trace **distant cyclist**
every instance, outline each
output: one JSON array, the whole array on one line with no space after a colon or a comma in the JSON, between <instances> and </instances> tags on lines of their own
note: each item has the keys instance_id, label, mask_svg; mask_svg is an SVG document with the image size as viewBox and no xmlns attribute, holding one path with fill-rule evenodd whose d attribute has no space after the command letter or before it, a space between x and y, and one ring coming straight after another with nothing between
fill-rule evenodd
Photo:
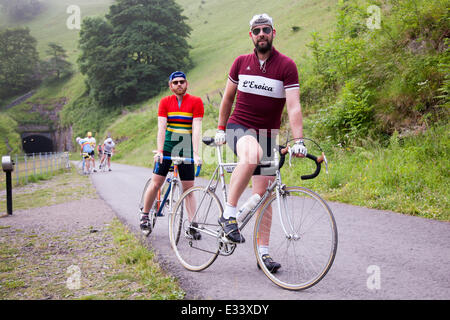
<instances>
[{"instance_id":1,"label":"distant cyclist","mask_svg":"<svg viewBox=\"0 0 450 320\"><path fill-rule=\"evenodd\" d=\"M100 166L103 162L103 165L107 165L104 162L104 160L107 156L107 160L109 171L113 171L111 169L111 162L110 162L112 154L115 152L115 144L112 138L108 137L104 142L102 147L103 153L102 157L100 161Z\"/></svg>"},{"instance_id":2,"label":"distant cyclist","mask_svg":"<svg viewBox=\"0 0 450 320\"><path fill-rule=\"evenodd\" d=\"M90 165L91 161L89 161L92 153L93 151L93 149L90 143L87 139L83 139L77 136L76 141L81 147L80 149L80 153L84 158L85 160L86 172L90 172Z\"/></svg>"},{"instance_id":3,"label":"distant cyclist","mask_svg":"<svg viewBox=\"0 0 450 320\"><path fill-rule=\"evenodd\" d=\"M92 163L92 167L94 172L96 172L95 167L95 155L96 139L92 136L92 132L87 132L87 137L85 138L90 144L92 148L92 152L90 154L90 159Z\"/></svg>"},{"instance_id":4,"label":"distant cyclist","mask_svg":"<svg viewBox=\"0 0 450 320\"><path fill-rule=\"evenodd\" d=\"M200 164L201 160L198 153L201 135L201 125L204 112L204 107L201 98L186 93L188 86L186 76L183 72L177 71L171 74L169 78L169 88L175 94L163 98L160 102L158 112L158 125L157 144L158 152L155 156L155 161L159 161L159 165L155 166L150 185L144 197L144 207L140 214L140 226L143 231L148 230L149 226L149 212L156 197L158 191L161 187L170 168L172 163L170 160L163 160L163 156L177 156L193 158L196 165ZM178 167L180 179L182 183L183 190L186 190L194 185L194 164L188 163L181 163ZM188 206L193 204L194 199L187 198ZM197 230L198 235L192 235L195 237L200 236Z\"/></svg>"}]
</instances>

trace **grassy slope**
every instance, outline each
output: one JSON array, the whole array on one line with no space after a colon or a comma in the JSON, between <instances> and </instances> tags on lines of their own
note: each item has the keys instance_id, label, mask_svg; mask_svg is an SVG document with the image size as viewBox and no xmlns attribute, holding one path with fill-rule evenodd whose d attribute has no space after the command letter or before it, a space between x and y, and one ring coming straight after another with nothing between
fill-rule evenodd
<instances>
[{"instance_id":1,"label":"grassy slope","mask_svg":"<svg viewBox=\"0 0 450 320\"><path fill-rule=\"evenodd\" d=\"M184 10L183 14L188 18L188 23L193 29L189 42L192 47L191 56L195 66L187 73L190 84L189 92L202 97L206 105L208 96L216 106L220 100L219 90L223 91L229 69L233 61L238 55L251 52L253 46L248 34L249 28L248 23L253 14L262 13L254 10L254 2L207 0L203 5L201 0L190 1L186 0L177 0ZM335 0L319 1L313 1L303 0L291 1L284 0L275 2L264 0L259 2L261 8L272 16L278 33L274 44L279 50L295 59L298 64L308 51L306 44L311 40L310 33L314 31L325 32L331 29L334 21L334 13ZM124 140L120 146L120 153L116 159L127 163L141 165L150 165L152 151L155 147L156 125L156 110L159 99L170 92L164 92L159 96L149 100L144 109L139 112L131 113L119 119L108 130L114 136ZM213 107L207 107L203 125L203 131L215 128L217 117L217 109ZM295 33L291 30L293 26L298 26L302 29Z\"/></svg>"},{"instance_id":2,"label":"grassy slope","mask_svg":"<svg viewBox=\"0 0 450 320\"><path fill-rule=\"evenodd\" d=\"M49 42L56 42L62 45L67 51L70 62L74 63L78 55L78 51L77 47L78 41L78 29L71 30L66 27L66 22L70 15L66 11L70 5L79 5L82 19L88 16L101 15L105 14L113 0L78 0L74 1L70 0L40 0L46 6L43 11L30 22L23 23L7 19L4 15L0 13L0 28L19 26L28 26L32 35L37 39L38 43L37 47L41 60L47 56L45 52Z\"/></svg>"},{"instance_id":3,"label":"grassy slope","mask_svg":"<svg viewBox=\"0 0 450 320\"><path fill-rule=\"evenodd\" d=\"M233 61L237 55L249 53L253 48L248 34L249 28L248 23L253 14L262 13L261 9L255 9L254 1L241 1L235 0L227 1L209 0L205 1L177 0L184 9L184 15L188 17L188 22L192 29L190 43L192 47L191 56L196 67L188 73L191 83L191 93L199 95L204 95L224 87L228 71ZM313 31L325 32L331 28L334 20L334 6L337 1L333 0L320 1L302 0L291 1L287 0L273 1L262 0L258 2L258 6L273 17L275 26L278 33L274 44L277 49L298 61L304 53L308 51L305 46L311 39L309 34ZM300 26L302 30L295 33L291 30L292 26Z\"/></svg>"},{"instance_id":4,"label":"grassy slope","mask_svg":"<svg viewBox=\"0 0 450 320\"><path fill-rule=\"evenodd\" d=\"M104 15L108 10L109 6L114 0L96 0L95 2L87 0L79 0L75 1L67 0L40 0L45 4L45 9L31 21L24 23L10 20L0 11L0 28L24 26L29 27L31 33L38 41L37 47L40 59L45 59L47 56L46 52L49 42L56 42L60 44L67 50L68 60L72 63L75 70L77 69L76 61L79 54L78 47L78 30L71 30L67 28L66 22L70 15L66 11L69 6L74 4L80 6L81 16L82 19L88 16ZM50 108L53 100L55 101L62 97L66 97L69 104L73 102L76 98L83 94L85 89L83 76L77 71L70 79L62 82L48 85L43 85L39 88L34 96L26 102L19 105L8 110L7 113L19 122L39 122L39 114L35 113L29 113L30 106L26 103L42 103L49 104Z\"/></svg>"}]
</instances>

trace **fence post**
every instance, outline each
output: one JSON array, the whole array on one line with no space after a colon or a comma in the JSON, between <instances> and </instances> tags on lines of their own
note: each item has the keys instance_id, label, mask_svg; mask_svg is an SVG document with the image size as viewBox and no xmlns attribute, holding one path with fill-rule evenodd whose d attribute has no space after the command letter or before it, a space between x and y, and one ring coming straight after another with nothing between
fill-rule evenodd
<instances>
[{"instance_id":1,"label":"fence post","mask_svg":"<svg viewBox=\"0 0 450 320\"><path fill-rule=\"evenodd\" d=\"M27 185L28 182L28 163L27 154L24 154L25 170L25 179Z\"/></svg>"},{"instance_id":2,"label":"fence post","mask_svg":"<svg viewBox=\"0 0 450 320\"><path fill-rule=\"evenodd\" d=\"M16 153L16 162L15 160L16 166L16 172L17 184L19 184L19 165L18 156Z\"/></svg>"}]
</instances>

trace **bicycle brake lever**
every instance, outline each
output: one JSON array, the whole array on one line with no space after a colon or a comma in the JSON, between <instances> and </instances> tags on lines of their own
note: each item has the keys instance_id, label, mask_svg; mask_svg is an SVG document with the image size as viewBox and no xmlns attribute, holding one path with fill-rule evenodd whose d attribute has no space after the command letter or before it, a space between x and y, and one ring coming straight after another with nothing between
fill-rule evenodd
<instances>
[{"instance_id":1,"label":"bicycle brake lever","mask_svg":"<svg viewBox=\"0 0 450 320\"><path fill-rule=\"evenodd\" d=\"M326 169L326 174L330 173L328 171L328 164L327 159L324 153L322 153L323 155L324 160Z\"/></svg>"},{"instance_id":2,"label":"bicycle brake lever","mask_svg":"<svg viewBox=\"0 0 450 320\"><path fill-rule=\"evenodd\" d=\"M289 166L291 167L292 166L291 162L292 154L292 148L288 147L289 159Z\"/></svg>"}]
</instances>

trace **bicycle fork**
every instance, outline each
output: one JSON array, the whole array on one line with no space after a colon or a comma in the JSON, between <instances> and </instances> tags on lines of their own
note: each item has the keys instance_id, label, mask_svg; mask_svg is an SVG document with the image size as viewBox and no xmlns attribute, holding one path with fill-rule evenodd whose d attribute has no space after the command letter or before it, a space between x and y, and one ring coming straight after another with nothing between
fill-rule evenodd
<instances>
[{"instance_id":1,"label":"bicycle fork","mask_svg":"<svg viewBox=\"0 0 450 320\"><path fill-rule=\"evenodd\" d=\"M282 186L277 186L276 191L276 198L280 223L282 227L283 231L285 235L288 240L299 240L300 236L296 232L288 211L287 203L286 198L288 196L288 192L285 189L285 185L280 185Z\"/></svg>"}]
</instances>

